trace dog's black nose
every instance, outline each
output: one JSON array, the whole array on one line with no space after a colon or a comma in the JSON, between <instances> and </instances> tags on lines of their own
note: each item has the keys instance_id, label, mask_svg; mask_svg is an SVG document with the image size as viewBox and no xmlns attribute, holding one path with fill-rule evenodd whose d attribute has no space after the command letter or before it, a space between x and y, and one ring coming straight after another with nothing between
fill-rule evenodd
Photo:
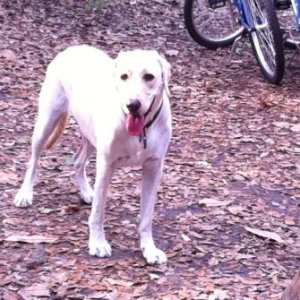
<instances>
[{"instance_id":1,"label":"dog's black nose","mask_svg":"<svg viewBox=\"0 0 300 300\"><path fill-rule=\"evenodd\" d=\"M132 100L128 105L127 103L127 107L130 113L137 113L141 106L141 102L137 99Z\"/></svg>"}]
</instances>

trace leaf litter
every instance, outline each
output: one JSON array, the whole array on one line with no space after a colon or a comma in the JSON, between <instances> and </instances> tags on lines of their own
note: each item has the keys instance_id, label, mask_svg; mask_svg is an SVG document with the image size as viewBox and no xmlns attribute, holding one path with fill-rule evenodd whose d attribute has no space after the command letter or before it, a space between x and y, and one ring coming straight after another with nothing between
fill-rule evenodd
<instances>
[{"instance_id":1,"label":"leaf litter","mask_svg":"<svg viewBox=\"0 0 300 300\"><path fill-rule=\"evenodd\" d=\"M287 69L282 86L276 87L267 84L262 78L250 48L246 47L233 57L238 63L228 61L230 49L206 50L192 41L184 27L182 1L172 0L160 1L107 1L98 9L87 6L85 0L33 1L16 0L0 2L1 43L0 56L0 160L1 220L0 243L0 299L133 299L211 299L250 300L279 299L298 270L300 246L299 231L300 167L299 163L300 85L299 58L295 58ZM166 251L170 262L164 266L150 266L146 264L139 249L137 232L139 207L138 203L140 178L139 170L126 169L115 173L108 197L106 230L113 249L113 257L106 259L89 257L87 247L89 206L81 205L78 191L72 180L72 158L81 140L75 122L71 121L59 143L42 157L38 183L35 188L34 205L26 210L13 207L12 200L23 178L29 155L31 135L37 111L37 98L46 67L56 53L71 45L84 43L91 44L103 49L113 57L121 50L140 48L155 49L167 57L172 66L172 79L170 83L174 130L156 206L154 231L157 244ZM95 166L93 157L88 169L89 176L94 180Z\"/></svg>"}]
</instances>

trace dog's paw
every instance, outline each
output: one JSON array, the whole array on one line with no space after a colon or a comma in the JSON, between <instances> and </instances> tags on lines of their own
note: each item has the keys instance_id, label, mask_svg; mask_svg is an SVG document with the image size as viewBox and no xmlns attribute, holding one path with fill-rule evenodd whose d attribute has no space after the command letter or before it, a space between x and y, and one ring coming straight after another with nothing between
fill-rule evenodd
<instances>
[{"instance_id":1,"label":"dog's paw","mask_svg":"<svg viewBox=\"0 0 300 300\"><path fill-rule=\"evenodd\" d=\"M166 263L167 261L167 257L165 253L161 250L155 247L147 247L143 248L143 255L146 260L148 264L159 264Z\"/></svg>"},{"instance_id":2,"label":"dog's paw","mask_svg":"<svg viewBox=\"0 0 300 300\"><path fill-rule=\"evenodd\" d=\"M93 256L104 257L110 257L112 252L111 247L109 244L106 240L101 241L93 240L95 239L90 239L89 244L89 254Z\"/></svg>"},{"instance_id":3,"label":"dog's paw","mask_svg":"<svg viewBox=\"0 0 300 300\"><path fill-rule=\"evenodd\" d=\"M14 199L14 204L18 207L27 207L31 205L32 205L33 193L32 191L26 191L22 189L20 189L17 193Z\"/></svg>"}]
</instances>

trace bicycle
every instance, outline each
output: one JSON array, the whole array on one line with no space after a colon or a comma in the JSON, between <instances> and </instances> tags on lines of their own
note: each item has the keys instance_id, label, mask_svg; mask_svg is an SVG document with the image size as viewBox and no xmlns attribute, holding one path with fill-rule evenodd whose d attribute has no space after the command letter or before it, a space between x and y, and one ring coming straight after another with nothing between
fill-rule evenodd
<instances>
[{"instance_id":1,"label":"bicycle","mask_svg":"<svg viewBox=\"0 0 300 300\"><path fill-rule=\"evenodd\" d=\"M185 25L191 37L199 44L209 49L214 50L220 47L225 47L230 46L246 35L249 36L253 51L262 73L267 80L274 84L279 84L283 78L285 60L282 33L279 25L274 6L271 0L185 0L184 7L184 17Z\"/></svg>"},{"instance_id":2,"label":"bicycle","mask_svg":"<svg viewBox=\"0 0 300 300\"><path fill-rule=\"evenodd\" d=\"M284 44L289 48L294 49L300 49L300 0L275 0L274 4L276 9L278 13L277 13L280 25L283 31Z\"/></svg>"}]
</instances>

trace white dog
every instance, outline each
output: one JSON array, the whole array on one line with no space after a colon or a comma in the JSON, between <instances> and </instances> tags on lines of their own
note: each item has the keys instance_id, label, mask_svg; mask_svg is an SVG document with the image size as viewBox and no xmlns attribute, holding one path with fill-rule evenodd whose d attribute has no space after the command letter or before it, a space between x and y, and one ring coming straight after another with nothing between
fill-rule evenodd
<instances>
[{"instance_id":1,"label":"white dog","mask_svg":"<svg viewBox=\"0 0 300 300\"><path fill-rule=\"evenodd\" d=\"M152 220L156 195L161 179L163 164L171 135L171 115L168 97L168 82L170 75L170 64L155 51L137 50L120 53L116 59L111 58L103 52L93 47L83 45L70 47L56 56L47 69L46 77L40 93L38 117L36 122L32 139L32 153L28 169L23 183L14 200L15 206L24 207L32 204L34 180L38 160L44 146L51 147L62 133L68 118L68 114L73 115L77 121L82 132L82 143L75 157L75 164L76 176L83 200L88 203L93 203L89 220L89 254L101 257L111 257L111 248L105 237L103 225L104 221L104 213L107 191L114 170L118 167L126 165L142 165L141 221L139 226L140 244L144 256L148 263L163 263L167 261L165 253L156 247L152 235ZM94 192L89 183L85 171L86 162L96 147L97 152L96 157L96 176Z\"/></svg>"}]
</instances>

